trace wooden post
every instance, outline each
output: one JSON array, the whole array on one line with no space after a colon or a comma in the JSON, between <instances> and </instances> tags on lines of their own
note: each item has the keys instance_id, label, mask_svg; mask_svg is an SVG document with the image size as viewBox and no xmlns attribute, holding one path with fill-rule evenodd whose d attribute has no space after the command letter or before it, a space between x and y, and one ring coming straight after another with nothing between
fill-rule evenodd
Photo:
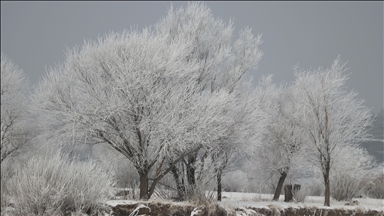
<instances>
[{"instance_id":1,"label":"wooden post","mask_svg":"<svg viewBox=\"0 0 384 216\"><path fill-rule=\"evenodd\" d=\"M291 202L293 199L292 189L292 185L290 184L284 186L285 197L284 201L287 202Z\"/></svg>"}]
</instances>

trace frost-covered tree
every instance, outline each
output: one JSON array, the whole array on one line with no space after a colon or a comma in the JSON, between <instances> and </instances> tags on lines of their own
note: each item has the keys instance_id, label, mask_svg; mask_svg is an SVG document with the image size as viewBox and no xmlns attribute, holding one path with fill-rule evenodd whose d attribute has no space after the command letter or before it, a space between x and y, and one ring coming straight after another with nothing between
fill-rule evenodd
<instances>
[{"instance_id":1,"label":"frost-covered tree","mask_svg":"<svg viewBox=\"0 0 384 216\"><path fill-rule=\"evenodd\" d=\"M297 105L293 96L293 91L284 85L276 86L272 82L271 76L269 76L264 78L260 86L266 93L266 100L269 100L269 103L263 103L264 112L269 114L270 116L266 126L267 129L263 137L262 142L257 151L257 159L259 163L261 172L270 173L271 176L276 173L280 176L275 191L273 200L278 200L285 180L292 169L300 169L303 164L301 147L303 143L301 139L303 130L298 124L296 119L300 117L298 112Z\"/></svg>"},{"instance_id":2,"label":"frost-covered tree","mask_svg":"<svg viewBox=\"0 0 384 216\"><path fill-rule=\"evenodd\" d=\"M172 6L165 17L154 26L159 34L166 35L170 44L182 38L190 38L193 44L193 47L186 60L189 61L193 60L199 63L198 74L196 81L200 87L196 89L199 93L209 94L213 94L224 89L235 96L235 101L221 114L232 117L233 124L228 127L226 132L212 144L216 144L216 147L206 149L202 152L191 155L185 162L188 182L193 185L196 177L195 172L197 168L197 162L204 161L204 157L213 156L217 163L217 175L219 179L224 168L225 157L215 157L215 155L222 155L219 150L227 149L229 151L234 146L240 147L236 144L247 142L245 138L251 139L250 134L257 136L260 123L263 117L257 103L247 95L250 90L249 85L247 90L243 85L242 79L245 73L258 67L258 63L262 56L262 52L257 48L261 43L261 35L255 36L248 27L240 31L239 37L234 43L232 42L233 32L233 22L225 23L220 19L214 17L211 11L204 3L198 2L188 3L187 8L181 8L174 10ZM245 137L239 134L247 134ZM173 172L177 176L177 171ZM247 115L253 115L253 118ZM253 121L252 125L249 121Z\"/></svg>"},{"instance_id":3,"label":"frost-covered tree","mask_svg":"<svg viewBox=\"0 0 384 216\"><path fill-rule=\"evenodd\" d=\"M249 27L240 31L239 37L233 44L233 22L231 21L227 24L220 19L214 17L212 12L204 3L198 2L189 2L186 8L182 7L176 10L173 9L172 5L167 15L155 25L156 31L160 34L165 35L170 44L183 38L191 39L193 48L188 55L187 61L193 60L199 62L199 74L197 78L200 85L200 91L206 90L212 92L225 88L232 93L245 73L252 69L256 69L263 54L257 47L262 43L261 35L255 36Z\"/></svg>"},{"instance_id":4,"label":"frost-covered tree","mask_svg":"<svg viewBox=\"0 0 384 216\"><path fill-rule=\"evenodd\" d=\"M363 105L363 100L357 98L357 93L353 91L348 91L345 84L348 77L346 73L345 63L340 62L340 56L333 63L331 67L326 69L320 68L316 70L300 71L296 68L295 73L296 78L295 82L296 100L299 102L297 107L300 111L302 116L299 122L304 131L306 141L312 149L313 154L310 158L321 171L324 180L325 192L325 197L324 206L330 206L330 191L331 186L330 177L330 172L337 158L336 150L345 146L355 146L371 137L368 129L372 122L372 116L369 109ZM347 158L344 160L349 160L352 164L355 158Z\"/></svg>"},{"instance_id":5,"label":"frost-covered tree","mask_svg":"<svg viewBox=\"0 0 384 216\"><path fill-rule=\"evenodd\" d=\"M218 200L221 201L221 176L226 168L239 158L244 158L245 155L249 156L261 142L262 135L265 131L265 126L270 115L262 109L262 106L267 103L266 95L265 91L259 88L251 89L247 84L242 87L236 87L234 91L236 95L235 105L227 115L233 119L233 124L228 127L226 133L218 141L217 148L212 150L212 158L215 163L215 174L217 179L218 196Z\"/></svg>"},{"instance_id":6,"label":"frost-covered tree","mask_svg":"<svg viewBox=\"0 0 384 216\"><path fill-rule=\"evenodd\" d=\"M133 162L140 175L141 198L149 198L157 182L168 172L174 168L176 163L182 160L188 164L189 181L194 183L196 167L194 163L198 154L207 157L206 152L199 153L200 148L211 152L221 145L233 144L236 136L236 143L258 134L253 132L249 135L249 128L258 128L260 124L253 124L261 120L263 116L255 104L239 100L241 92L240 81L244 74L251 69L256 69L262 54L258 49L260 42L260 35L255 37L248 28L240 32L239 39L232 43L232 21L227 25L218 19L214 19L208 7L202 3L189 3L187 8L174 11L172 7L167 16L155 25L154 30L146 29L142 32L136 31L110 34L96 42L90 42L83 46L80 51L74 50L68 53L66 63L53 69L37 89L34 99L36 113L40 113L44 122L46 138L68 137L75 143L89 143L106 142ZM156 166L155 176L149 179L148 174ZM249 113L256 118L246 118ZM233 131L240 131L235 137Z\"/></svg>"},{"instance_id":7,"label":"frost-covered tree","mask_svg":"<svg viewBox=\"0 0 384 216\"><path fill-rule=\"evenodd\" d=\"M7 57L1 52L1 163L24 145L27 139L27 131L25 125L25 121L27 114L27 102L26 93L28 86L28 82L24 72Z\"/></svg>"},{"instance_id":8,"label":"frost-covered tree","mask_svg":"<svg viewBox=\"0 0 384 216\"><path fill-rule=\"evenodd\" d=\"M194 47L191 38L180 38L169 43L167 35L158 34L147 28L140 32L136 30L129 32L111 33L95 42L88 42L79 50L74 49L68 53L64 64L51 70L47 77L38 86L35 94L32 98L35 110L39 113L47 135L45 138L54 139L68 139L75 143L106 143L122 154L133 163L140 177L140 198L147 199L152 195L156 185L172 167L186 156L196 151L203 146L210 144L224 133L231 119L221 114L232 103L233 97L224 89L209 94L198 90L200 86L196 81L199 74L200 63L189 57ZM171 163L164 163L176 151L181 152L177 157L173 157ZM155 168L154 176L150 178L149 173Z\"/></svg>"}]
</instances>

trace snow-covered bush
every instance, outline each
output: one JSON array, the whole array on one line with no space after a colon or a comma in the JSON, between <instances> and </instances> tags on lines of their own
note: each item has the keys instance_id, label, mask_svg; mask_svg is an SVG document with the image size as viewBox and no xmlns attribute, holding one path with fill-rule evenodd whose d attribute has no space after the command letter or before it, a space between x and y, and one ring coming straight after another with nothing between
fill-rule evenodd
<instances>
[{"instance_id":1,"label":"snow-covered bush","mask_svg":"<svg viewBox=\"0 0 384 216\"><path fill-rule=\"evenodd\" d=\"M13 202L14 212L17 215L62 215L74 212L80 213L80 212L89 214L98 212L106 208L104 204L113 194L113 174L109 171L107 171L93 161L83 162L79 162L70 159L68 155L59 152L48 151L33 157L22 166L17 167L11 179L7 183L8 192L13 196L8 197Z\"/></svg>"},{"instance_id":2,"label":"snow-covered bush","mask_svg":"<svg viewBox=\"0 0 384 216\"><path fill-rule=\"evenodd\" d=\"M322 184L321 181L314 181L307 187L308 189L308 194L306 195L315 196L323 196L324 194L323 182Z\"/></svg>"},{"instance_id":3,"label":"snow-covered bush","mask_svg":"<svg viewBox=\"0 0 384 216\"><path fill-rule=\"evenodd\" d=\"M309 194L310 192L310 188L307 186L303 186L298 190L294 190L293 193L293 197L296 203L297 202L304 202L306 198Z\"/></svg>"},{"instance_id":4,"label":"snow-covered bush","mask_svg":"<svg viewBox=\"0 0 384 216\"><path fill-rule=\"evenodd\" d=\"M190 202L199 205L209 205L215 203L216 203L217 197L217 193L218 192L214 191L207 190L207 186L201 184L197 184L195 187L191 187L188 189L186 190L190 190L186 193L186 199Z\"/></svg>"},{"instance_id":5,"label":"snow-covered bush","mask_svg":"<svg viewBox=\"0 0 384 216\"><path fill-rule=\"evenodd\" d=\"M377 165L374 159L366 150L362 148L350 147L346 147L339 150L338 156L331 172L331 178L332 182L331 187L331 194L334 199L339 200L350 200L355 197L363 194L364 192L370 184L374 177L373 173L377 173ZM347 158L353 158L353 162L349 159Z\"/></svg>"},{"instance_id":6,"label":"snow-covered bush","mask_svg":"<svg viewBox=\"0 0 384 216\"><path fill-rule=\"evenodd\" d=\"M11 166L7 166L7 164L6 162L1 164L1 212L10 204L9 201L8 197L9 195L9 191L6 184L7 184L7 180L9 179L11 173L10 172L8 168Z\"/></svg>"},{"instance_id":7,"label":"snow-covered bush","mask_svg":"<svg viewBox=\"0 0 384 216\"><path fill-rule=\"evenodd\" d=\"M361 192L363 188L361 187L363 186L361 183L362 177L359 178L348 173L342 173L335 175L333 179L333 183L331 186L331 193L333 198L339 201L342 200L350 200Z\"/></svg>"},{"instance_id":8,"label":"snow-covered bush","mask_svg":"<svg viewBox=\"0 0 384 216\"><path fill-rule=\"evenodd\" d=\"M247 174L240 170L238 170L224 174L222 182L224 191L231 192L243 192L248 191L248 179Z\"/></svg>"},{"instance_id":9,"label":"snow-covered bush","mask_svg":"<svg viewBox=\"0 0 384 216\"><path fill-rule=\"evenodd\" d=\"M369 183L369 185L366 189L364 193L365 193L365 195L371 198L382 199L384 199L384 163L379 166L378 167L378 171L376 171L375 175L374 175Z\"/></svg>"}]
</instances>

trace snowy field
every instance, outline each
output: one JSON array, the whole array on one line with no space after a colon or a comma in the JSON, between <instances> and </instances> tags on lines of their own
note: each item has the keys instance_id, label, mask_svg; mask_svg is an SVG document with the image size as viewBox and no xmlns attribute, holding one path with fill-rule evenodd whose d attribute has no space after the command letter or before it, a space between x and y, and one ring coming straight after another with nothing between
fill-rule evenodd
<instances>
[{"instance_id":1,"label":"snowy field","mask_svg":"<svg viewBox=\"0 0 384 216\"><path fill-rule=\"evenodd\" d=\"M358 200L359 204L358 205L350 206L346 206L347 201L338 201L331 199L331 206L327 207L323 205L324 197L314 196L306 196L304 203L300 202L299 203L291 202L288 203L284 202L284 195L280 195L279 202L273 201L275 202L270 201L274 195L270 194L244 193L236 192L223 192L223 196L224 198L221 203L223 205L229 205L235 207L248 207L246 206L255 207L266 207L269 205L277 206L281 208L295 207L297 208L314 207L328 209L333 208L344 209L348 209L352 210L358 208L362 210L371 210L384 211L384 199L358 198L352 200Z\"/></svg>"},{"instance_id":2,"label":"snowy field","mask_svg":"<svg viewBox=\"0 0 384 216\"><path fill-rule=\"evenodd\" d=\"M284 195L281 195L279 201L271 201L273 195L271 194L245 193L235 192L223 192L223 199L219 205L225 209L246 209L250 207L253 208L274 208L278 209L295 208L308 208L315 207L319 209L330 209L353 210L358 210L364 212L370 210L383 211L384 216L384 199L358 198L352 200L358 200L358 204L352 205L345 205L348 201L338 201L331 199L331 206L327 207L323 205L324 197L314 196L307 196L304 202L290 202L288 203L284 202ZM139 203L139 201L127 200L111 200L106 203L111 206L135 204ZM172 201L166 200L161 200L156 198L154 199L150 199L150 201L164 202L164 204L168 204ZM186 202L172 202L172 206L173 205L181 206L190 204ZM240 213L236 215L245 215Z\"/></svg>"}]
</instances>

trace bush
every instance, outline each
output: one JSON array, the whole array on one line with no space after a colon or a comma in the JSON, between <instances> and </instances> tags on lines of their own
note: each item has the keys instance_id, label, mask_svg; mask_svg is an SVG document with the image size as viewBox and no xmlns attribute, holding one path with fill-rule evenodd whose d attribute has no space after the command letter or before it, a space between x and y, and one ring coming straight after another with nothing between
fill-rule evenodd
<instances>
[{"instance_id":1,"label":"bush","mask_svg":"<svg viewBox=\"0 0 384 216\"><path fill-rule=\"evenodd\" d=\"M349 147L343 149L335 160L333 167L330 173L331 195L334 199L339 201L344 200L350 200L357 196L363 195L364 191L366 191L369 186L371 181L374 177L373 174L376 173L379 168L374 159L365 149L353 147ZM350 158L353 158L352 162Z\"/></svg>"},{"instance_id":2,"label":"bush","mask_svg":"<svg viewBox=\"0 0 384 216\"><path fill-rule=\"evenodd\" d=\"M207 186L205 185L200 184L196 184L195 187L187 189L186 190L186 194L185 196L188 202L198 205L208 206L213 204L216 203L217 197L217 192L215 191L211 191L207 190Z\"/></svg>"},{"instance_id":3,"label":"bush","mask_svg":"<svg viewBox=\"0 0 384 216\"><path fill-rule=\"evenodd\" d=\"M222 179L222 185L224 190L228 192L243 192L247 191L248 187L248 178L247 174L240 170L235 170L237 171L230 172L225 174Z\"/></svg>"},{"instance_id":4,"label":"bush","mask_svg":"<svg viewBox=\"0 0 384 216\"><path fill-rule=\"evenodd\" d=\"M9 158L1 163L1 215L6 214L11 208L12 204L10 196L11 194L7 184L8 184L10 178L14 175L15 171L15 167L17 167L20 162L19 160L15 160L15 158L13 157L9 157Z\"/></svg>"},{"instance_id":5,"label":"bush","mask_svg":"<svg viewBox=\"0 0 384 216\"><path fill-rule=\"evenodd\" d=\"M371 198L380 199L384 199L384 170L382 167L381 172L382 173L379 173L380 171L378 173L372 180L366 190L365 194Z\"/></svg>"},{"instance_id":6,"label":"bush","mask_svg":"<svg viewBox=\"0 0 384 216\"><path fill-rule=\"evenodd\" d=\"M65 215L76 212L81 213L93 214L107 209L105 203L113 194L113 186L112 173L104 169L94 162L90 161L86 162L78 162L71 160L67 154L60 154L58 150L57 153L47 152L32 158L23 166L18 167L11 179L7 183L8 192L12 195L11 199L13 203L14 211L15 215Z\"/></svg>"},{"instance_id":7,"label":"bush","mask_svg":"<svg viewBox=\"0 0 384 216\"><path fill-rule=\"evenodd\" d=\"M6 172L3 168L3 164L1 164L2 168L1 166L1 207L2 211L10 205L8 197L9 194L8 189L6 184L7 182L8 176L8 172Z\"/></svg>"},{"instance_id":8,"label":"bush","mask_svg":"<svg viewBox=\"0 0 384 216\"><path fill-rule=\"evenodd\" d=\"M305 199L310 192L310 189L306 186L301 187L299 190L294 190L293 193L293 197L296 203L297 202L304 202L305 200Z\"/></svg>"},{"instance_id":9,"label":"bush","mask_svg":"<svg viewBox=\"0 0 384 216\"><path fill-rule=\"evenodd\" d=\"M352 175L345 173L341 173L333 177L331 186L332 192L332 196L334 199L339 201L344 200L350 200L358 195L360 195L364 188L364 185L362 179L363 177L358 178Z\"/></svg>"}]
</instances>

